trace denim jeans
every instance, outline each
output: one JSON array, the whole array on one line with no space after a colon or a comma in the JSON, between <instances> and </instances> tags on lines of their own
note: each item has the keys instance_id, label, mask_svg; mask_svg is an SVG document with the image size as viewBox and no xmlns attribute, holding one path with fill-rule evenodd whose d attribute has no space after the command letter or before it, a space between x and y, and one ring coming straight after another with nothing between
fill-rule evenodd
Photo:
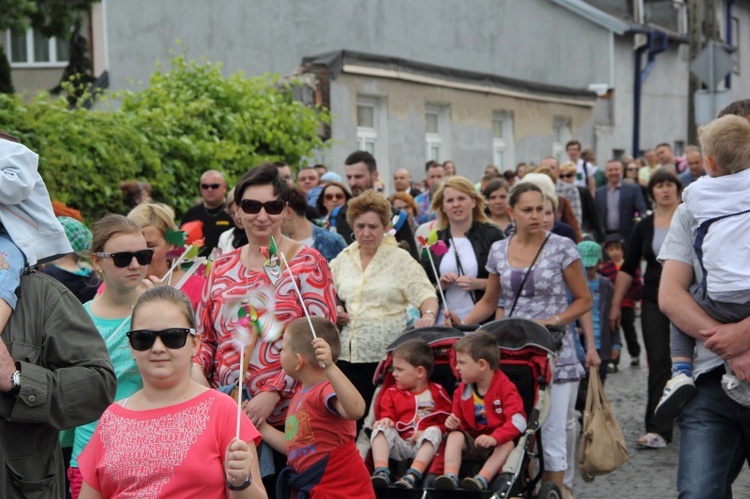
<instances>
[{"instance_id":1,"label":"denim jeans","mask_svg":"<svg viewBox=\"0 0 750 499\"><path fill-rule=\"evenodd\" d=\"M681 432L677 484L680 499L697 499L732 498L731 486L750 455L750 408L743 407L732 400L725 394L720 384L722 375L725 371L722 366L700 376L696 381L696 394L684 407L678 421Z\"/></svg>"},{"instance_id":2,"label":"denim jeans","mask_svg":"<svg viewBox=\"0 0 750 499\"><path fill-rule=\"evenodd\" d=\"M15 292L20 285L20 277L24 269L25 263L25 256L10 238L4 227L0 224L0 299L4 300L14 311L17 304L18 297Z\"/></svg>"}]
</instances>

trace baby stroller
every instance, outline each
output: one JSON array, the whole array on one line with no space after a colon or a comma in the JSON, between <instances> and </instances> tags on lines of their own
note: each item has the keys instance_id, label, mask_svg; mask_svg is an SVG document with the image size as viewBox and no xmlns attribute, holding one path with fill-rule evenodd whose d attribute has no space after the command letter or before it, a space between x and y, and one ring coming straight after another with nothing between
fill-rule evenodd
<instances>
[{"instance_id":1,"label":"baby stroller","mask_svg":"<svg viewBox=\"0 0 750 499\"><path fill-rule=\"evenodd\" d=\"M523 399L528 421L527 430L520 436L516 446L509 456L501 472L491 483L489 491L483 492L433 490L432 484L442 468L441 449L426 474L422 489L409 490L396 488L376 489L378 498L494 498L501 499L512 497L562 498L561 493L554 483L546 483L535 493L544 469L541 437L537 432L549 413L550 391L555 358L561 342L562 334L549 331L543 326L531 320L511 318L498 320L481 326L482 330L494 336L501 351L500 368L517 387ZM451 396L457 384L455 353L452 347L467 331L475 330L476 326L462 326L461 330L444 327L432 327L408 330L390 344L376 371L374 382L380 388L376 391L368 421L370 427L374 419L374 410L383 391L395 383L389 369L392 364L392 352L400 344L410 339L421 338L429 344L434 353L435 363L431 381L441 384ZM408 463L392 462L391 466L396 475L401 475L408 467ZM531 477L531 462L534 457L538 458L537 473Z\"/></svg>"}]
</instances>

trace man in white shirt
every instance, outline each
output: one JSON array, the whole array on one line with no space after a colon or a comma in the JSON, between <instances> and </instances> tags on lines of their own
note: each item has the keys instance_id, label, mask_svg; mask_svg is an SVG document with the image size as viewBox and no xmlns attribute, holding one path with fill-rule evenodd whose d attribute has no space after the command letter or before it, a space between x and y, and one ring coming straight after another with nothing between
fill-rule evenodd
<instances>
[{"instance_id":1,"label":"man in white shirt","mask_svg":"<svg viewBox=\"0 0 750 499\"><path fill-rule=\"evenodd\" d=\"M581 145L580 141L573 139L566 144L566 152L573 163L576 164L577 172L575 183L577 186L588 187L592 195L595 196L596 186L595 174L597 169L594 165L581 159Z\"/></svg>"}]
</instances>

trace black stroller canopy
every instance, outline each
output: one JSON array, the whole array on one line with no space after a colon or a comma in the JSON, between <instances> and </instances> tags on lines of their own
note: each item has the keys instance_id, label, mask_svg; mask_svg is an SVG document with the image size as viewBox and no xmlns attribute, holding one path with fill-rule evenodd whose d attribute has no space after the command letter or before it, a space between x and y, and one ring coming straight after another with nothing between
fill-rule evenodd
<instances>
[{"instance_id":1,"label":"black stroller canopy","mask_svg":"<svg viewBox=\"0 0 750 499\"><path fill-rule=\"evenodd\" d=\"M557 348L550 332L546 327L532 320L517 318L504 318L483 325L478 329L489 333L495 337L497 342L500 347L510 350L518 350L530 346L535 346L543 349L551 353L557 353Z\"/></svg>"},{"instance_id":2,"label":"black stroller canopy","mask_svg":"<svg viewBox=\"0 0 750 499\"><path fill-rule=\"evenodd\" d=\"M399 336L387 347L386 352L391 352L399 345L409 340L416 339L421 339L430 344L436 341L444 340L454 338L458 339L462 338L465 334L453 328L438 326L432 326L421 328L408 330Z\"/></svg>"}]
</instances>

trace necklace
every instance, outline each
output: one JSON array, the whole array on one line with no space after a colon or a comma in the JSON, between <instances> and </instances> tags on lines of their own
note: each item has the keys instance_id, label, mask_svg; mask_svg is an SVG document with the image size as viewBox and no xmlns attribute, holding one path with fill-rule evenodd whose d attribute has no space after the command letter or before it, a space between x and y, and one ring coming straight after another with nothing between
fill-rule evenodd
<instances>
[{"instance_id":1,"label":"necklace","mask_svg":"<svg viewBox=\"0 0 750 499\"><path fill-rule=\"evenodd\" d=\"M202 204L205 215L211 218L215 218L224 210L225 206L225 202L223 202L218 208L212 209L213 213L207 208L205 204Z\"/></svg>"}]
</instances>

